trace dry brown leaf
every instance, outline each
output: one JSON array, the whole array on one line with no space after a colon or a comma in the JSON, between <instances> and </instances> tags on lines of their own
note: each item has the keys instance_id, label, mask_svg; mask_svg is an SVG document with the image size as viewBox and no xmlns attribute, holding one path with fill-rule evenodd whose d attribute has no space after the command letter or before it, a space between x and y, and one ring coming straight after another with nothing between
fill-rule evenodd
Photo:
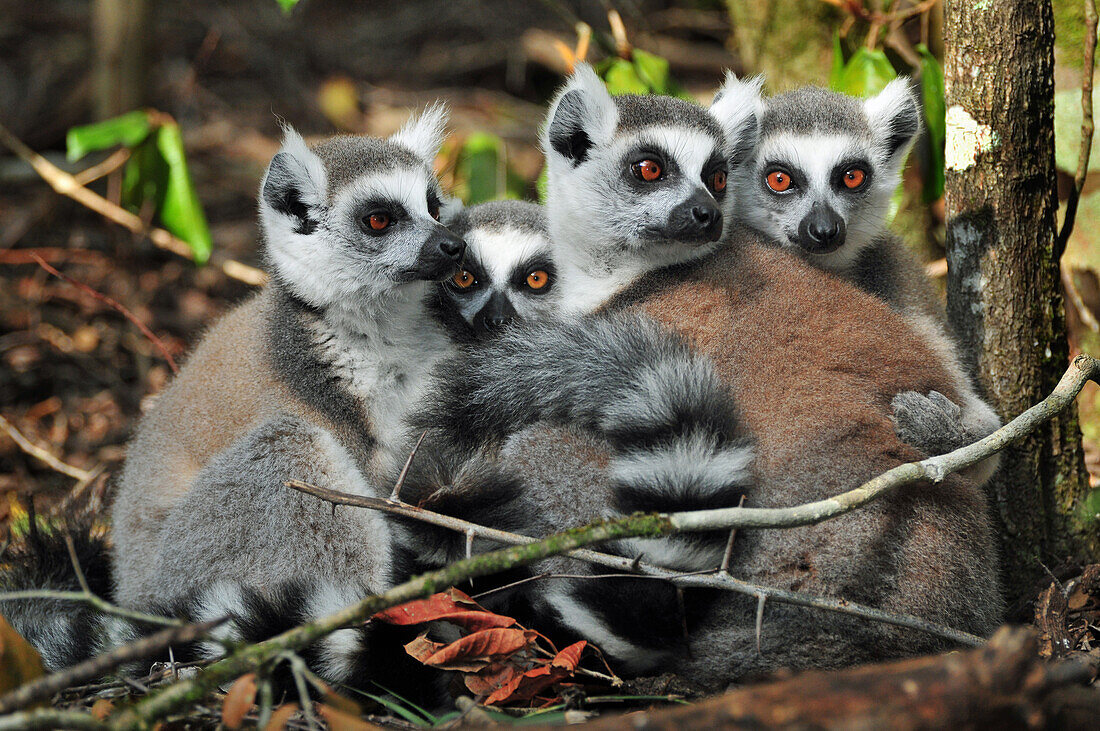
<instances>
[{"instance_id":1,"label":"dry brown leaf","mask_svg":"<svg viewBox=\"0 0 1100 731\"><path fill-rule=\"evenodd\" d=\"M284 704L274 711L269 721L263 731L283 731L289 721L299 710L299 705L295 703Z\"/></svg>"},{"instance_id":2,"label":"dry brown leaf","mask_svg":"<svg viewBox=\"0 0 1100 731\"><path fill-rule=\"evenodd\" d=\"M223 702L222 715L222 722L227 728L235 730L241 727L244 718L249 711L253 707L257 691L256 676L253 672L239 677L229 689Z\"/></svg>"},{"instance_id":3,"label":"dry brown leaf","mask_svg":"<svg viewBox=\"0 0 1100 731\"><path fill-rule=\"evenodd\" d=\"M98 720L103 721L110 715L114 708L114 702L106 698L102 698L95 701L90 710L91 715Z\"/></svg>"},{"instance_id":4,"label":"dry brown leaf","mask_svg":"<svg viewBox=\"0 0 1100 731\"><path fill-rule=\"evenodd\" d=\"M10 626L4 617L0 615L0 694L4 694L30 681L42 676L45 672L40 655L23 637Z\"/></svg>"},{"instance_id":5,"label":"dry brown leaf","mask_svg":"<svg viewBox=\"0 0 1100 731\"><path fill-rule=\"evenodd\" d=\"M371 731L381 728L363 720L356 714L351 714L323 704L318 707L318 712L328 724L330 731Z\"/></svg>"}]
</instances>

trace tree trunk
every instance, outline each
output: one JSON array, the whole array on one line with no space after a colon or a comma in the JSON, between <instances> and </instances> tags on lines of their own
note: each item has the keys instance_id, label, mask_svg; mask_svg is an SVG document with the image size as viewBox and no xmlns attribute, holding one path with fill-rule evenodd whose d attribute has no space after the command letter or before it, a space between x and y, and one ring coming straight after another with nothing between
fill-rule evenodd
<instances>
[{"instance_id":1,"label":"tree trunk","mask_svg":"<svg viewBox=\"0 0 1100 731\"><path fill-rule=\"evenodd\" d=\"M93 42L95 50L94 73L94 112L97 119L109 118L139 108L145 103L147 54L146 53L148 8L146 0L95 0L93 10Z\"/></svg>"},{"instance_id":2,"label":"tree trunk","mask_svg":"<svg viewBox=\"0 0 1100 731\"><path fill-rule=\"evenodd\" d=\"M1053 130L1053 15L1051 0L997 0L993 2L947 1L945 12L945 70L947 102L948 313L967 360L990 401L1004 419L1015 416L1050 392L1069 360L1056 240L1056 206ZM1030 592L1046 566L1100 554L1100 531L1082 508L1088 489L1076 411L1064 413L1004 454L1001 468L991 487L990 498L1001 529L1003 574L1010 601Z\"/></svg>"}]
</instances>

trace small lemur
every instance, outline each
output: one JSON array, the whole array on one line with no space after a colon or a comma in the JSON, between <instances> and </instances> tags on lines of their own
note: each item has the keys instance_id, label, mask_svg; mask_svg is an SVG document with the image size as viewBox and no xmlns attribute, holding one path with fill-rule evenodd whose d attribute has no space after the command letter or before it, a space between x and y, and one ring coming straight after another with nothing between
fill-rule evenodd
<instances>
[{"instance_id":1,"label":"small lemur","mask_svg":"<svg viewBox=\"0 0 1100 731\"><path fill-rule=\"evenodd\" d=\"M395 582L389 522L373 511L332 511L327 503L284 486L292 478L356 494L388 494L396 468L407 455L404 414L423 392L431 367L457 347L431 308L436 286L459 271L466 243L439 223L443 194L432 168L446 119L445 108L435 105L388 139L340 135L309 146L290 128L263 179L258 201L272 283L228 314L207 333L185 366L137 427L112 510L114 600L126 607L155 612L181 611L194 621L229 615L235 620L219 630L222 638L249 639L340 608ZM371 646L389 641L382 627L339 630L312 649L315 670L332 682L369 676L380 662L389 677L403 663L404 653L371 653ZM62 615L53 628L38 626L39 649L51 669L74 660L105 642L96 632L83 632L73 647L73 628ZM102 626L122 639L134 629L107 622ZM208 655L222 651L215 642L198 648Z\"/></svg>"},{"instance_id":2,"label":"small lemur","mask_svg":"<svg viewBox=\"0 0 1100 731\"><path fill-rule=\"evenodd\" d=\"M531 319L552 316L558 307L555 266L551 256L551 245L547 237L545 217L542 207L534 203L515 200L504 200L485 203L459 211L443 220L449 229L468 243L462 269L440 287L440 309L445 313L453 313L456 328L475 338L488 336L513 319Z\"/></svg>"},{"instance_id":3,"label":"small lemur","mask_svg":"<svg viewBox=\"0 0 1100 731\"><path fill-rule=\"evenodd\" d=\"M977 394L961 365L962 361L947 328L943 308L916 256L886 224L891 199L900 182L905 160L920 130L920 107L907 79L896 79L867 101L812 86L765 99L759 96L760 80L739 81L731 73L724 89L744 97L759 119L759 140L753 152L730 172L735 221L756 231L767 242L798 254L815 266L846 279L907 317L952 374L962 402L957 406L936 391L926 396L912 391L897 395L894 401L898 431L905 441L933 454L946 452L985 436L1002 425L998 416ZM967 475L982 483L997 469L997 456L971 468Z\"/></svg>"},{"instance_id":4,"label":"small lemur","mask_svg":"<svg viewBox=\"0 0 1100 731\"><path fill-rule=\"evenodd\" d=\"M527 508L514 506L501 517L509 528L539 534L624 510L732 506L740 492L752 507L782 507L828 498L903 462L927 457L896 434L891 404L897 393L937 391L958 402L958 381L917 330L882 302L729 224L731 203L725 175L754 144L759 130L752 99L730 82L709 111L676 99L610 95L589 67L580 65L551 107L542 138L547 156L549 229L559 267L567 322L513 327L475 353L439 368L440 381L418 421L460 466L464 455L493 451L520 485ZM832 521L788 530L741 531L733 545L729 571L739 578L774 587L858 601L985 635L997 625L1002 602L984 493L970 481L952 474L939 483L915 485ZM759 651L755 634L755 601L748 597L687 591L682 614L672 587L639 579L595 581L557 577L517 588L534 616L553 616L603 649L627 672L673 671L718 684L780 667L832 666L941 647L941 640L791 605L770 605ZM672 543L621 545L621 552L685 569L717 565L717 536L700 553ZM646 319L680 339L673 366L622 370L640 351L646 363L651 348L621 335L641 330ZM707 469L722 449L748 436L754 448L751 477L738 491ZM659 397L682 394L688 384L726 398L710 400L713 410ZM633 444L666 446L663 462L623 460ZM688 450L669 447L674 434L700 435ZM451 493L449 509L461 511L462 493ZM703 478L680 488L699 464ZM572 573L592 571L563 558ZM555 561L530 570L555 573ZM535 371L517 369L519 363L537 363Z\"/></svg>"}]
</instances>

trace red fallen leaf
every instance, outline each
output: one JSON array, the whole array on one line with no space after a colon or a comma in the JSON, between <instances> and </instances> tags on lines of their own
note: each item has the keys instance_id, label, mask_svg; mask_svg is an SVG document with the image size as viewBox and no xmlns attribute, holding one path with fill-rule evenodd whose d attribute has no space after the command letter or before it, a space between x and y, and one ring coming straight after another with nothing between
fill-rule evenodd
<instances>
[{"instance_id":1,"label":"red fallen leaf","mask_svg":"<svg viewBox=\"0 0 1100 731\"><path fill-rule=\"evenodd\" d=\"M485 610L467 595L459 590L452 588L444 592L438 593L426 599L408 602L377 613L373 618L390 624L401 625L409 625L435 621L443 621L460 626L475 632L483 629L510 627L516 623L514 619Z\"/></svg>"},{"instance_id":2,"label":"red fallen leaf","mask_svg":"<svg viewBox=\"0 0 1100 731\"><path fill-rule=\"evenodd\" d=\"M253 706L257 691L256 673L249 673L238 678L229 689L223 702L222 715L222 724L229 729L237 729L241 727L244 718Z\"/></svg>"},{"instance_id":3,"label":"red fallen leaf","mask_svg":"<svg viewBox=\"0 0 1100 731\"><path fill-rule=\"evenodd\" d=\"M465 684L468 689L477 696L485 697L489 695L521 673L520 669L510 665L493 663L474 674L466 675Z\"/></svg>"},{"instance_id":4,"label":"red fallen leaf","mask_svg":"<svg viewBox=\"0 0 1100 731\"><path fill-rule=\"evenodd\" d=\"M426 665L443 669L470 671L480 670L491 661L508 657L529 646L536 639L536 633L524 630L507 628L492 628L473 633L448 644L434 642L421 635L405 647L406 651Z\"/></svg>"},{"instance_id":5,"label":"red fallen leaf","mask_svg":"<svg viewBox=\"0 0 1100 731\"><path fill-rule=\"evenodd\" d=\"M548 663L527 671L505 683L485 699L486 705L525 701L529 700L546 688L556 683L571 677L579 662L582 653L587 643L582 640L563 649Z\"/></svg>"}]
</instances>

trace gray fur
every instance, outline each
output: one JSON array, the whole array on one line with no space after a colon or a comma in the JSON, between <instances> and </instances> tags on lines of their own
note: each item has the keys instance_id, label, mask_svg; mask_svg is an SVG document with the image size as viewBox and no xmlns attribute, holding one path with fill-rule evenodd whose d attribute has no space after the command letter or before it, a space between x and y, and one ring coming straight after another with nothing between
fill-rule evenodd
<instances>
[{"instance_id":1,"label":"gray fur","mask_svg":"<svg viewBox=\"0 0 1100 731\"><path fill-rule=\"evenodd\" d=\"M357 135L337 135L318 142L309 148L323 161L330 187L329 198L330 203L335 194L365 175L405 168L425 167L427 163L408 150L381 139ZM436 183L435 192L441 195L441 191Z\"/></svg>"},{"instance_id":2,"label":"gray fur","mask_svg":"<svg viewBox=\"0 0 1100 731\"><path fill-rule=\"evenodd\" d=\"M568 185L558 185L547 200L550 236L558 248L562 270L563 308L580 312L608 292L620 288L641 269L658 267L692 260L713 251L728 220L730 195L709 188L712 173L725 170L742 137L754 135L755 119L725 130L720 120L688 102L667 99L657 104L649 97L612 97L588 65L581 64L552 104L542 136L549 176L568 180ZM655 157L662 167L662 176L654 181L639 180L634 165ZM706 212L706 226L693 223L692 210Z\"/></svg>"},{"instance_id":3,"label":"gray fur","mask_svg":"<svg viewBox=\"0 0 1100 731\"><path fill-rule=\"evenodd\" d=\"M680 139L679 149L663 151L697 161L732 148L724 139L672 124L617 133L617 105L587 69L581 66L551 107L546 136L550 230L572 285L566 304L576 316L556 335L539 331L526 354L519 344L483 352L484 362L445 371L439 391L453 400L439 409L455 421L437 425L458 456L489 449L514 466L533 510L510 510L510 520L530 514L530 532L555 531L613 511L629 498L666 510L686 506L703 491L667 489L664 477L691 478L691 463L639 484L616 481L623 451L670 450L670 435L689 436L697 427L669 428L662 394L697 394L696 385L708 384L725 397L700 409L681 412L693 424L731 434L708 419L744 419L757 446L753 480L744 488L753 507L782 507L827 498L919 454L896 438L887 407L899 384L929 384L949 391L951 378L939 365L907 361L891 349L921 342L885 305L778 252L759 247L741 231L727 228L728 248L690 250L670 232L644 241L632 230L653 199L622 186L623 153L645 142ZM941 484L914 486L832 522L789 530L742 532L734 543L731 570L735 576L762 584L858 601L986 634L996 625L1001 609L990 528L983 495L954 475ZM754 599L737 595L687 592L680 612L674 590L659 582L577 580L527 590L534 617L555 617L604 648L626 673L672 670L717 685L781 667L833 666L943 647L936 639L843 616L768 604L761 652L756 649ZM628 336L648 329L631 318L638 308L688 337L686 374L705 366L720 381L631 378L618 382L636 356L655 374L649 354L661 351ZM682 546L624 542L613 549L688 569L697 557ZM607 429L633 420L627 414L641 415L640 424L664 424L656 440L642 429ZM738 109L737 98L724 93L710 113ZM631 396L638 383L653 384L645 402ZM857 325L869 317L880 321L861 338ZM819 319L834 328L822 334L809 326ZM739 396L740 418L723 386ZM732 490L721 494L726 504L736 504ZM585 154L572 155L579 139Z\"/></svg>"},{"instance_id":4,"label":"gray fur","mask_svg":"<svg viewBox=\"0 0 1100 731\"><path fill-rule=\"evenodd\" d=\"M906 80L897 80L878 96L866 101L812 86L761 100L759 141L754 154L732 172L730 182L736 193L735 215L740 223L759 232L769 243L795 252L815 266L852 282L911 320L944 359L967 403L955 419L919 393L906 394L896 400L899 434L926 454L937 454L947 445L963 446L948 434L981 438L1000 426L1000 419L980 397L962 368L953 339L948 332L942 306L920 264L900 238L887 229L886 218L890 199L899 183L906 155L920 129L918 107ZM808 236L806 223L824 212L838 222L840 232L836 250L820 251ZM845 190L835 176L849 166L864 169L868 181L857 191ZM775 169L793 178L791 188L780 194L769 189L765 178ZM1000 461L995 457L968 471L969 476L985 481Z\"/></svg>"},{"instance_id":5,"label":"gray fur","mask_svg":"<svg viewBox=\"0 0 1100 731\"><path fill-rule=\"evenodd\" d=\"M236 627L248 627L265 601L314 607L344 602L388 588L395 580L389 520L366 511L332 511L328 504L284 487L293 478L356 494L385 495L410 446L403 417L422 392L433 365L457 347L430 307L434 283L454 274L465 244L436 220L441 195L430 165L441 130L443 111L435 107L388 140L342 137L309 147L291 130L264 179L259 201L273 283L214 326L138 427L123 473L113 511L116 600L126 606L147 610L222 587L222 593L192 612L208 615L215 603L239 603ZM335 657L339 648L354 656L362 647L351 637L329 641L318 655L331 680L352 660ZM394 220L380 231L367 230L363 217L379 209ZM308 583L319 575L328 583L310 590Z\"/></svg>"},{"instance_id":6,"label":"gray fur","mask_svg":"<svg viewBox=\"0 0 1100 731\"><path fill-rule=\"evenodd\" d=\"M760 137L765 138L777 134L861 136L868 141L872 141L872 131L863 110L861 101L856 98L817 87L804 87L768 98L760 122Z\"/></svg>"}]
</instances>

